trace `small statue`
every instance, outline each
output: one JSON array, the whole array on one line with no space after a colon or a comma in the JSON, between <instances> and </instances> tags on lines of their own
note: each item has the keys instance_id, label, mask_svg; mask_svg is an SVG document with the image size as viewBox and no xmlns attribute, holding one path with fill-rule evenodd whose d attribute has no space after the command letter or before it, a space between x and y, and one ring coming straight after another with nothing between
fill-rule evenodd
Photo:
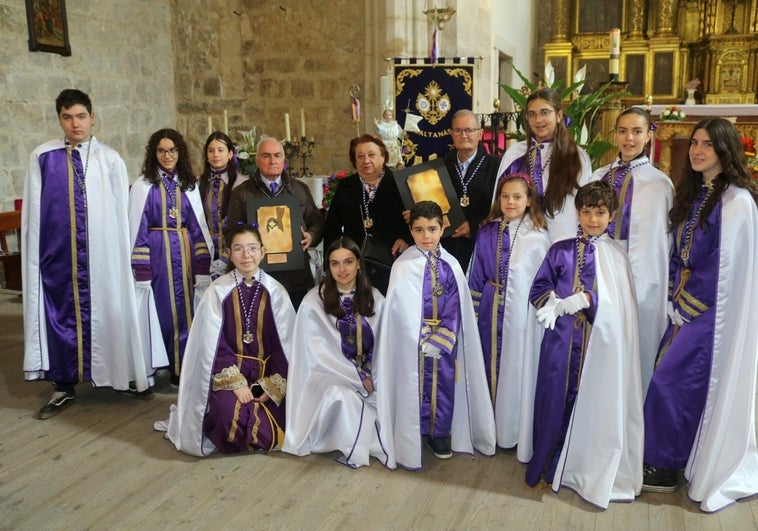
<instances>
[{"instance_id":1,"label":"small statue","mask_svg":"<svg viewBox=\"0 0 758 531\"><path fill-rule=\"evenodd\" d=\"M401 149L404 131L395 119L394 109L388 101L383 110L383 117L381 121L375 119L375 129L381 138L387 149L388 153L388 159L386 163L389 168L402 168L403 166Z\"/></svg>"}]
</instances>

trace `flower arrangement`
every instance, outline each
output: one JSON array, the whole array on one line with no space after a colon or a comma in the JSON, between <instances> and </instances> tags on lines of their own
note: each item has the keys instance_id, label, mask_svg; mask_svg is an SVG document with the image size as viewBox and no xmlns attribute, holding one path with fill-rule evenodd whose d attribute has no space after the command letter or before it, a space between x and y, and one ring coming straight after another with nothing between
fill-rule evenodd
<instances>
[{"instance_id":1,"label":"flower arrangement","mask_svg":"<svg viewBox=\"0 0 758 531\"><path fill-rule=\"evenodd\" d=\"M255 159L257 143L260 137L257 127L253 126L249 131L238 131L243 140L241 144L237 146L236 152L238 161L238 171L251 177L256 173L257 167Z\"/></svg>"},{"instance_id":2,"label":"flower arrangement","mask_svg":"<svg viewBox=\"0 0 758 531\"><path fill-rule=\"evenodd\" d=\"M741 136L740 139L743 146L747 161L748 170L751 172L754 178L758 178L758 158L754 141L752 138L745 136Z\"/></svg>"},{"instance_id":3,"label":"flower arrangement","mask_svg":"<svg viewBox=\"0 0 758 531\"><path fill-rule=\"evenodd\" d=\"M340 180L341 180L349 175L348 171L344 170L329 176L324 182L322 186L323 197L322 202L322 209L328 210L333 198Z\"/></svg>"},{"instance_id":4,"label":"flower arrangement","mask_svg":"<svg viewBox=\"0 0 758 531\"><path fill-rule=\"evenodd\" d=\"M685 113L678 107L674 105L663 110L660 116L662 120L667 121L685 121Z\"/></svg>"}]
</instances>

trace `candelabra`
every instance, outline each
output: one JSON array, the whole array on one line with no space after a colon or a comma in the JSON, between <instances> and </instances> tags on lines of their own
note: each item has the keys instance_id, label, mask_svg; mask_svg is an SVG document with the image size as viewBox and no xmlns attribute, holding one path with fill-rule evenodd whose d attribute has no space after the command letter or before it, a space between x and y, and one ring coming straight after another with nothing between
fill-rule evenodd
<instances>
[{"instance_id":1,"label":"candelabra","mask_svg":"<svg viewBox=\"0 0 758 531\"><path fill-rule=\"evenodd\" d=\"M493 113L478 115L483 130L489 126L492 135L483 142L489 146L489 152L501 156L507 147L506 143L508 138L523 138L524 133L522 129L520 120L521 112L500 112L499 107L500 103L498 99L494 102L495 110ZM501 145L501 137L503 141Z\"/></svg>"},{"instance_id":2,"label":"candelabra","mask_svg":"<svg viewBox=\"0 0 758 531\"><path fill-rule=\"evenodd\" d=\"M292 167L289 171L290 176L297 178L300 177L312 177L313 173L308 167L306 163L307 158L311 156L315 143L313 139L309 140L304 135L300 140L290 141L284 141L283 145L286 159L293 162L296 158L301 158L301 166L299 172Z\"/></svg>"}]
</instances>

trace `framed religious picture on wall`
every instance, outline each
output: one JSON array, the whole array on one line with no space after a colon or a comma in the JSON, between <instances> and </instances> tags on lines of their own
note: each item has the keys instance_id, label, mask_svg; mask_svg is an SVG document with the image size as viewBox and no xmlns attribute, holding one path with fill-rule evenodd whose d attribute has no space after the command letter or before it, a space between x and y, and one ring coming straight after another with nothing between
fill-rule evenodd
<instances>
[{"instance_id":1,"label":"framed religious picture on wall","mask_svg":"<svg viewBox=\"0 0 758 531\"><path fill-rule=\"evenodd\" d=\"M266 271L300 270L305 266L305 254L300 243L302 237L300 229L303 216L303 210L295 197L290 196L250 198L247 202L247 220L257 223L266 253L260 265Z\"/></svg>"},{"instance_id":2,"label":"framed religious picture on wall","mask_svg":"<svg viewBox=\"0 0 758 531\"><path fill-rule=\"evenodd\" d=\"M71 50L68 33L65 0L26 0L26 7L29 38L29 51L37 51L55 53L65 56L71 56Z\"/></svg>"},{"instance_id":3,"label":"framed religious picture on wall","mask_svg":"<svg viewBox=\"0 0 758 531\"><path fill-rule=\"evenodd\" d=\"M417 202L424 200L430 200L435 202L441 207L443 214L444 237L452 236L456 228L467 220L461 207L461 201L468 201L467 197L459 199L443 160L439 158L434 160L395 171L394 176L405 208L409 209Z\"/></svg>"}]
</instances>

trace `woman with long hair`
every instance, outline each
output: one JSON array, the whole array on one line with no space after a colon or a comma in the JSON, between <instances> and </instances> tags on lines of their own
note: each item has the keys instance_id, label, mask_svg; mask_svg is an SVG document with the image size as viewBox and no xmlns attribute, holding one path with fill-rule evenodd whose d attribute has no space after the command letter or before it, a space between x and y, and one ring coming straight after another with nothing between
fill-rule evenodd
<instances>
[{"instance_id":1,"label":"woman with long hair","mask_svg":"<svg viewBox=\"0 0 758 531\"><path fill-rule=\"evenodd\" d=\"M756 370L758 366L758 329L752 319L758 294L758 212L756 205L758 190L748 171L738 132L732 123L722 118L710 118L697 123L691 136L684 177L678 186L670 216L674 237L669 272L668 326L663 337L645 402L645 469L643 490L672 493L678 486L678 470L683 469L688 485L688 497L698 502L703 511L716 511L737 500L758 493L758 453L756 449L755 414Z\"/></svg>"},{"instance_id":2,"label":"woman with long hair","mask_svg":"<svg viewBox=\"0 0 758 531\"><path fill-rule=\"evenodd\" d=\"M527 99L526 119L525 123L526 139L511 146L504 154L498 172L501 179L504 175L519 172L528 174L534 185L547 218L548 230L552 242L575 236L578 228L578 219L574 203L574 197L579 187L587 183L592 172L590 158L584 149L577 145L565 123L566 117L558 93L551 88L542 88L532 93Z\"/></svg>"},{"instance_id":3,"label":"woman with long hair","mask_svg":"<svg viewBox=\"0 0 758 531\"><path fill-rule=\"evenodd\" d=\"M138 301L144 322L140 332L150 373L159 368L168 367L172 384L178 385L182 359L194 311L195 299L200 297L210 282L209 270L213 247L205 219L186 143L178 131L171 129L160 129L152 135L147 144L142 174L130 189L129 216L132 245L132 264L138 291Z\"/></svg>"},{"instance_id":4,"label":"woman with long hair","mask_svg":"<svg viewBox=\"0 0 758 531\"><path fill-rule=\"evenodd\" d=\"M385 298L370 284L356 243L345 237L333 241L325 253L325 276L320 286L312 288L305 297L298 311L289 363L287 414L287 425L283 450L296 455L341 451L338 461L352 467L368 465L371 455L387 465L388 457L379 437L376 421L376 406L372 374L375 333Z\"/></svg>"}]
</instances>

